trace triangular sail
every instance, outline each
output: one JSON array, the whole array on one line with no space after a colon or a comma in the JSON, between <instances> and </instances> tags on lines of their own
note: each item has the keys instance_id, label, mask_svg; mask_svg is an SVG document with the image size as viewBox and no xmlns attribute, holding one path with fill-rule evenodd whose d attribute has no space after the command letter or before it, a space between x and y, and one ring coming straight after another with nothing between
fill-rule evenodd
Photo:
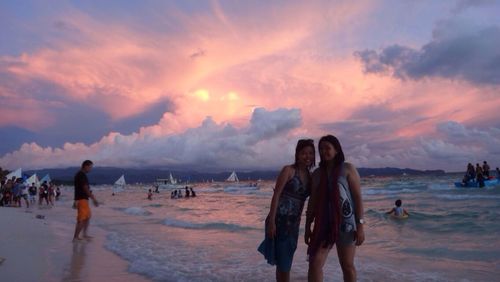
<instances>
[{"instance_id":1,"label":"triangular sail","mask_svg":"<svg viewBox=\"0 0 500 282\"><path fill-rule=\"evenodd\" d=\"M42 183L46 181L47 183L47 184L51 182L51 179L49 174L45 175L40 181L40 183Z\"/></svg>"},{"instance_id":2,"label":"triangular sail","mask_svg":"<svg viewBox=\"0 0 500 282\"><path fill-rule=\"evenodd\" d=\"M18 169L6 175L6 179L10 179L15 176L17 180L17 178L22 178L22 170L23 169L19 168Z\"/></svg>"},{"instance_id":3,"label":"triangular sail","mask_svg":"<svg viewBox=\"0 0 500 282\"><path fill-rule=\"evenodd\" d=\"M40 182L35 172L34 174L27 179L24 183L26 186L30 186L34 183L35 186L38 187L40 186Z\"/></svg>"},{"instance_id":4,"label":"triangular sail","mask_svg":"<svg viewBox=\"0 0 500 282\"><path fill-rule=\"evenodd\" d=\"M173 178L172 172L171 174L170 172L169 178L170 184L177 184L177 180Z\"/></svg>"},{"instance_id":5,"label":"triangular sail","mask_svg":"<svg viewBox=\"0 0 500 282\"><path fill-rule=\"evenodd\" d=\"M126 184L125 179L123 174L117 181L115 181L114 185L121 186L125 186Z\"/></svg>"},{"instance_id":6,"label":"triangular sail","mask_svg":"<svg viewBox=\"0 0 500 282\"><path fill-rule=\"evenodd\" d=\"M238 176L237 175L235 171L233 171L230 176L226 179L226 181L231 182L239 182Z\"/></svg>"}]
</instances>

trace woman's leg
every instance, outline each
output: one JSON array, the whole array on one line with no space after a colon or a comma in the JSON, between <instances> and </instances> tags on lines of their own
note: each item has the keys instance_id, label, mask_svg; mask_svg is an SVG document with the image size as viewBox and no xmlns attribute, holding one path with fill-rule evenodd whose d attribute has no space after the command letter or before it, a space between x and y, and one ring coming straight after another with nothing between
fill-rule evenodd
<instances>
[{"instance_id":1,"label":"woman's leg","mask_svg":"<svg viewBox=\"0 0 500 282\"><path fill-rule=\"evenodd\" d=\"M356 281L356 270L354 264L355 248L356 248L354 244L353 245L343 246L339 246L337 243L337 252L340 264L342 269L344 281L350 282L352 281Z\"/></svg>"},{"instance_id":2,"label":"woman's leg","mask_svg":"<svg viewBox=\"0 0 500 282\"><path fill-rule=\"evenodd\" d=\"M316 253L314 257L309 259L308 281L311 282L322 282L323 280L323 267L325 263L328 256L328 254L330 250L329 248L319 248Z\"/></svg>"},{"instance_id":3,"label":"woman's leg","mask_svg":"<svg viewBox=\"0 0 500 282\"><path fill-rule=\"evenodd\" d=\"M276 268L276 281L279 282L286 282L290 281L290 272L283 272L278 270L278 268Z\"/></svg>"}]
</instances>

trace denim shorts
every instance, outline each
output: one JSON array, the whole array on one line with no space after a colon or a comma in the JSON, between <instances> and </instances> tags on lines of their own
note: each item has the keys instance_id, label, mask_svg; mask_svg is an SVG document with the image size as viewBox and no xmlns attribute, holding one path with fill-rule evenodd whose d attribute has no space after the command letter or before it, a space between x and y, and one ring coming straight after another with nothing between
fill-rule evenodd
<instances>
[{"instance_id":1,"label":"denim shorts","mask_svg":"<svg viewBox=\"0 0 500 282\"><path fill-rule=\"evenodd\" d=\"M348 246L355 245L354 235L355 231L350 231L352 232L341 232L340 231L338 240L336 243L337 245L342 246Z\"/></svg>"}]
</instances>

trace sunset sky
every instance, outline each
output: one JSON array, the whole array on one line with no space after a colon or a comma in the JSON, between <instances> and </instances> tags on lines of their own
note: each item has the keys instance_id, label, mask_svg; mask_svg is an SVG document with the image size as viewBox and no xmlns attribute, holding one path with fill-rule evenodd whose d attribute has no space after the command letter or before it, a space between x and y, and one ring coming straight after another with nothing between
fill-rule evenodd
<instances>
[{"instance_id":1,"label":"sunset sky","mask_svg":"<svg viewBox=\"0 0 500 282\"><path fill-rule=\"evenodd\" d=\"M77 166L85 159L91 159L99 166L136 167L166 167L174 169L217 170L277 169L292 161L296 139L307 137L317 140L324 134L335 134L342 143L347 160L359 167L392 167L462 171L468 162L488 161L493 168L500 165L500 1L232 1L0 1L0 166L11 170L21 167L25 169Z\"/></svg>"}]
</instances>

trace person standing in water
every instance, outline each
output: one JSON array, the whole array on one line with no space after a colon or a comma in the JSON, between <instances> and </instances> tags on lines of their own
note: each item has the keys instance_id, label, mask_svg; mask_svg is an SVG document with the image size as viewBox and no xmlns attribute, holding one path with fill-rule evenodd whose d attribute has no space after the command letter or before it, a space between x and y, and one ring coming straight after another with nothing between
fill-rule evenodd
<instances>
[{"instance_id":1,"label":"person standing in water","mask_svg":"<svg viewBox=\"0 0 500 282\"><path fill-rule=\"evenodd\" d=\"M406 209L405 210L402 206L402 201L399 199L398 198L395 202L395 207L394 207L389 211L385 213L388 214L392 214L397 217L399 217L408 216L409 214Z\"/></svg>"},{"instance_id":2,"label":"person standing in water","mask_svg":"<svg viewBox=\"0 0 500 282\"><path fill-rule=\"evenodd\" d=\"M484 177L487 179L489 179L489 175L490 177L489 172L490 168L487 162L488 161L483 161L483 167L482 165L483 173Z\"/></svg>"},{"instance_id":3,"label":"person standing in water","mask_svg":"<svg viewBox=\"0 0 500 282\"><path fill-rule=\"evenodd\" d=\"M484 181L484 176L482 168L479 164L478 162L476 165L476 179L480 188L485 186Z\"/></svg>"},{"instance_id":4,"label":"person standing in water","mask_svg":"<svg viewBox=\"0 0 500 282\"><path fill-rule=\"evenodd\" d=\"M257 250L262 253L269 264L276 265L276 281L290 281L290 272L294 255L297 245L299 234L299 229L301 217L305 200L310 195L310 169L315 165L315 147L312 139L302 139L298 141L295 152L295 160L294 164L283 167L278 177L271 202L270 210L266 220L266 224L265 229L266 237Z\"/></svg>"},{"instance_id":5,"label":"person standing in water","mask_svg":"<svg viewBox=\"0 0 500 282\"><path fill-rule=\"evenodd\" d=\"M305 241L308 246L309 264L308 281L323 281L323 267L331 249L335 244L339 261L343 274L344 281L356 281L356 270L354 264L355 248L363 243L365 238L364 231L363 207L359 175L355 167L351 164L346 162L339 140L330 134L321 138L318 145L321 160L318 168L314 172L312 176L311 196L308 205L306 216ZM314 222L314 230L310 229Z\"/></svg>"},{"instance_id":6,"label":"person standing in water","mask_svg":"<svg viewBox=\"0 0 500 282\"><path fill-rule=\"evenodd\" d=\"M80 169L77 173L74 178L74 184L75 188L74 197L75 203L77 210L77 219L73 241L74 242L82 240L79 236L81 231L83 230L83 239L90 239L92 238L87 232L91 216L91 212L88 200L90 198L92 199L93 203L96 207L99 205L97 200L90 190L89 185L88 179L86 174L90 172L93 166L93 162L89 160L85 160L82 164Z\"/></svg>"}]
</instances>

